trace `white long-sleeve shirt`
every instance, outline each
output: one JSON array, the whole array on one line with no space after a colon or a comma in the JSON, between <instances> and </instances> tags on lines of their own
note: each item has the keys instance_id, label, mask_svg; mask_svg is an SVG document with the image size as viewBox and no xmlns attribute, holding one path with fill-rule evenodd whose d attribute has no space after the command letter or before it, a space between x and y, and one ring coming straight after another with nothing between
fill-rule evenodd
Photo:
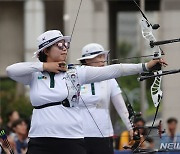
<instances>
[{"instance_id":1,"label":"white long-sleeve shirt","mask_svg":"<svg viewBox=\"0 0 180 154\"><path fill-rule=\"evenodd\" d=\"M63 101L68 95L68 91L64 77L66 73L59 73L54 76L55 85L54 88L50 88L50 78L48 73L43 71L43 62L24 62L22 63L17 63L7 67L7 73L9 77L16 81L30 86L30 98L32 106L37 106L53 102ZM62 105L57 105L55 106L51 106L46 108L38 109L34 109L32 114L31 127L29 133L29 137L45 137L68 138L84 138L82 119L79 113L79 108L77 107L69 108ZM80 85L96 82L113 78L116 78L120 76L131 75L143 72L142 64L117 64L103 67L92 67L86 66L76 67L79 81Z\"/></svg>"},{"instance_id":2,"label":"white long-sleeve shirt","mask_svg":"<svg viewBox=\"0 0 180 154\"><path fill-rule=\"evenodd\" d=\"M113 129L109 111L110 102L111 100L116 109L119 115L125 124L128 130L132 129L131 124L128 118L129 114L126 107L125 103L121 94L121 91L115 79L111 79L109 80L87 84L81 86L81 91L80 95L81 97L79 100L79 105L81 109L81 114L83 121L83 126L84 136L87 137L106 137L113 136ZM96 124L97 124L99 128L97 128Z\"/></svg>"}]
</instances>

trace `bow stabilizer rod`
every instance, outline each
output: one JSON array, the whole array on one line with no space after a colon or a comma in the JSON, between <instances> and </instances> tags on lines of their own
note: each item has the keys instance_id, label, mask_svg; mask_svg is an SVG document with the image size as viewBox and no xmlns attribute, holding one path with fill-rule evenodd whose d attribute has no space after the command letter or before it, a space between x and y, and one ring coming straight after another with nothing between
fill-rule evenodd
<instances>
[{"instance_id":1,"label":"bow stabilizer rod","mask_svg":"<svg viewBox=\"0 0 180 154\"><path fill-rule=\"evenodd\" d=\"M155 45L156 46L167 44L178 42L180 42L180 38L176 38L176 39L165 40L159 41L150 41L150 46L152 49Z\"/></svg>"},{"instance_id":2,"label":"bow stabilizer rod","mask_svg":"<svg viewBox=\"0 0 180 154\"><path fill-rule=\"evenodd\" d=\"M164 71L161 73L154 72L150 72L151 75L144 76L140 76L140 77L136 79L139 81L141 81L151 78L162 76L170 74L173 74L180 73L180 69L176 69L178 70L174 70Z\"/></svg>"}]
</instances>

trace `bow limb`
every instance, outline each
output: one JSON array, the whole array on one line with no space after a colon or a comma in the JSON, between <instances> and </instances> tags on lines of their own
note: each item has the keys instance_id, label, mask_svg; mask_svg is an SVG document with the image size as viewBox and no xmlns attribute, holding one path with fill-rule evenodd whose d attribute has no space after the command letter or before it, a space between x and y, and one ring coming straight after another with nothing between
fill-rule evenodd
<instances>
[{"instance_id":1,"label":"bow limb","mask_svg":"<svg viewBox=\"0 0 180 154\"><path fill-rule=\"evenodd\" d=\"M130 146L125 146L122 148L127 149L131 149L133 151L137 148L139 147L140 141L140 135L139 130L134 127L134 121L136 117L140 117L141 115L141 113L136 113L133 108L130 102L126 93L122 87L121 88L121 89L126 98L127 104L127 109L129 114L129 118L128 116L130 122L133 129L133 132L137 131L137 132L136 136L134 133L133 136L133 141L132 139L129 143Z\"/></svg>"},{"instance_id":2,"label":"bow limb","mask_svg":"<svg viewBox=\"0 0 180 154\"><path fill-rule=\"evenodd\" d=\"M156 77L152 85L151 86L151 96L155 107L157 107L159 105L163 95L163 93L160 87L161 85L162 76L157 76L159 77ZM161 70L157 72L155 72L155 74L159 74L162 73L162 70Z\"/></svg>"},{"instance_id":3,"label":"bow limb","mask_svg":"<svg viewBox=\"0 0 180 154\"><path fill-rule=\"evenodd\" d=\"M155 42L156 40L153 34L153 29L151 25L148 20L146 20L143 16L140 23L141 27L142 33L142 35L149 43L150 45L150 42L153 42L151 41ZM161 58L163 52L160 48L159 46L155 46L151 48L154 50L154 59L158 59Z\"/></svg>"}]
</instances>

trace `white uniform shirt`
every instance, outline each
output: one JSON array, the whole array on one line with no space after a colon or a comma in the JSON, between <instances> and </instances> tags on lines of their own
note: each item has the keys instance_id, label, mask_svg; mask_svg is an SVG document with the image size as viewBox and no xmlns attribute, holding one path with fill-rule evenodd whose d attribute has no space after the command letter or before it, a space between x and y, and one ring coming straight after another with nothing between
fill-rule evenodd
<instances>
[{"instance_id":1,"label":"white uniform shirt","mask_svg":"<svg viewBox=\"0 0 180 154\"><path fill-rule=\"evenodd\" d=\"M23 63L19 63L8 66L6 70L8 74L8 76L14 80L24 84L30 86L30 98L32 106L37 106L53 102L63 101L66 97L67 99L68 91L66 85L65 78L64 80L65 73L56 74L54 78L55 82L54 88L50 88L50 78L48 73L43 71L43 63L39 62L25 62ZM55 106L51 106L46 108L38 109L34 109L32 114L31 127L29 133L29 137L45 137L68 138L84 138L83 130L83 126L82 119L80 115L80 111L78 107L69 108L62 105L57 105ZM81 85L100 81L118 77L121 76L130 75L140 73L143 71L142 64L117 64L104 67L77 67L77 71L79 82Z\"/></svg>"},{"instance_id":2,"label":"white uniform shirt","mask_svg":"<svg viewBox=\"0 0 180 154\"><path fill-rule=\"evenodd\" d=\"M84 136L87 137L108 137L113 135L113 129L110 117L109 108L111 99L116 96L121 96L121 92L120 88L115 79L111 79L109 80L87 84L81 86L81 94L80 92L81 97L79 100L79 105L81 108L81 115L83 120L83 124ZM117 111L121 112L126 115L122 117L125 124L128 129L131 129L131 125L129 120L128 117L128 113L127 109L123 100L121 101L118 100L122 107L124 108L116 108ZM98 125L99 129L97 128L96 124ZM88 107L89 113L87 110Z\"/></svg>"}]
</instances>

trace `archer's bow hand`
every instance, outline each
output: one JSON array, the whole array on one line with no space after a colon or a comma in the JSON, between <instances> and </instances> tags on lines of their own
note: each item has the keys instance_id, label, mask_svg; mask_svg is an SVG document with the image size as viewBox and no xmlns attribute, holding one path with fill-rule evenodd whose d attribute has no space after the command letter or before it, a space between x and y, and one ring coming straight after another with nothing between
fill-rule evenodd
<instances>
[{"instance_id":1,"label":"archer's bow hand","mask_svg":"<svg viewBox=\"0 0 180 154\"><path fill-rule=\"evenodd\" d=\"M162 59L155 59L155 60L152 60L147 63L147 68L148 70L153 71L153 70L156 70L159 69L160 66L163 66L166 67L168 64L165 62L165 60ZM158 69L157 66L158 66ZM159 66L158 65L159 65Z\"/></svg>"}]
</instances>

